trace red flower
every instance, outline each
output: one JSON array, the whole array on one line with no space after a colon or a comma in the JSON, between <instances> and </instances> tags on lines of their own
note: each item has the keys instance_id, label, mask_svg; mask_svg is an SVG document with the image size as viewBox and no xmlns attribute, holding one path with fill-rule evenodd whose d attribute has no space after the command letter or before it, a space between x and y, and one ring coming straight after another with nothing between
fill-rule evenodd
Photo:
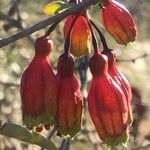
<instances>
[{"instance_id":1,"label":"red flower","mask_svg":"<svg viewBox=\"0 0 150 150\"><path fill-rule=\"evenodd\" d=\"M127 43L135 41L136 38L138 33L137 32L137 28L133 19L131 15L125 7L119 3L114 0L109 0L109 2L102 10L102 12L103 22L106 29L115 39L118 43L123 44L127 44Z\"/></svg>"},{"instance_id":2,"label":"red flower","mask_svg":"<svg viewBox=\"0 0 150 150\"><path fill-rule=\"evenodd\" d=\"M22 76L21 83L21 92L22 108L23 120L26 125L28 129L33 129L34 125L36 127L40 124L45 124L46 127L50 126L49 125L54 123L54 118L56 114L56 95L57 91L56 78L51 68L48 56L50 52L52 44L52 41L47 38L43 36L44 37L41 37L36 40L35 49L35 55L32 61L25 71ZM41 131L41 127L37 127L37 131Z\"/></svg>"},{"instance_id":3,"label":"red flower","mask_svg":"<svg viewBox=\"0 0 150 150\"><path fill-rule=\"evenodd\" d=\"M91 72L93 76L93 78L91 86L88 97L88 105L90 114L97 131L100 138L106 144L111 147L112 147L117 144L126 142L128 138L128 111L127 102L125 97L122 91L119 86L115 83L109 75L107 71L108 71L108 62L107 57L99 53L95 54L90 60L90 64L89 62Z\"/></svg>"},{"instance_id":4,"label":"red flower","mask_svg":"<svg viewBox=\"0 0 150 150\"><path fill-rule=\"evenodd\" d=\"M109 74L115 82L119 85L126 97L129 111L129 123L130 125L133 121L132 111L131 106L132 92L130 84L124 75L120 72L118 70L116 66L116 62L115 55L113 51L107 50L109 51L104 52L104 53L108 58L108 72Z\"/></svg>"},{"instance_id":5,"label":"red flower","mask_svg":"<svg viewBox=\"0 0 150 150\"><path fill-rule=\"evenodd\" d=\"M77 57L82 57L80 56L85 55L89 54L90 48L91 33L90 30L87 19L86 20L85 15L79 15L73 26L72 30L71 39L71 43L70 50L71 54L72 54ZM64 34L65 40L69 31L73 21L75 17L75 15L72 15L68 17L65 23L64 28Z\"/></svg>"},{"instance_id":6,"label":"red flower","mask_svg":"<svg viewBox=\"0 0 150 150\"><path fill-rule=\"evenodd\" d=\"M73 58L69 55L64 54L60 56L57 68L58 68L58 72L57 76L58 82L58 102L57 119L58 131L63 135L72 137L74 136L80 131L81 127L82 106L82 95L81 95L79 83L74 74L74 65Z\"/></svg>"}]
</instances>

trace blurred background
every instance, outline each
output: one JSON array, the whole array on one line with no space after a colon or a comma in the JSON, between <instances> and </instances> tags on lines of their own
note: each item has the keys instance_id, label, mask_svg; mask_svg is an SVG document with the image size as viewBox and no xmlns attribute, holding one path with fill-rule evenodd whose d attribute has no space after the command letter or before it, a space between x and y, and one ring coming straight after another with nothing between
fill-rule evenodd
<instances>
[{"instance_id":1,"label":"blurred background","mask_svg":"<svg viewBox=\"0 0 150 150\"><path fill-rule=\"evenodd\" d=\"M101 13L98 7L91 8L90 13L99 27L101 27L104 34L111 48L116 50L118 64L117 64L120 70L128 79L132 85L133 97L132 103L134 116L134 121L130 131L130 138L127 149L132 150L150 150L150 74L150 50L149 52L150 44L150 14L149 16L150 8L150 0L117 0L126 6L134 17L138 27L139 32L139 36L136 42L132 43L127 46L122 46L116 43L114 39L104 30L101 20ZM21 125L23 126L21 113L20 92L19 94L20 86L20 79L23 72L31 61L34 55L34 40L38 37L42 36L49 28L45 28L27 37L0 49L0 119ZM8 37L48 17L43 12L43 7L52 0L0 0L0 39ZM56 135L56 132L52 129L48 132L44 131L42 134L47 137L52 131L52 137L49 137L60 149L65 150L104 150L106 149L98 137L87 110L86 100L87 92L91 79L91 75L87 67L87 61L88 57L84 57L76 60L76 67L82 81L82 91L85 98L84 105L84 115L83 119L82 130L74 140L75 141L66 141L62 138ZM63 52L63 46L64 42L63 35L63 26L64 22L61 22L56 28L56 30L52 33L51 37L54 43L54 47L50 57L51 63L55 71L59 55ZM40 147L22 142L11 138L5 137L0 135L0 150L31 150L29 149L37 150L41 149ZM121 150L126 149L121 146L117 146L116 149Z\"/></svg>"}]
</instances>

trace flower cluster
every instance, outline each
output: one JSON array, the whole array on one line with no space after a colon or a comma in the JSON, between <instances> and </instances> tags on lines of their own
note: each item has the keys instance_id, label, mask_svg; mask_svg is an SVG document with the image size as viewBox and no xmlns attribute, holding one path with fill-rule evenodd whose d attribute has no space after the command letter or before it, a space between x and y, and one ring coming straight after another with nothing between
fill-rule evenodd
<instances>
[{"instance_id":1,"label":"flower cluster","mask_svg":"<svg viewBox=\"0 0 150 150\"><path fill-rule=\"evenodd\" d=\"M81 125L83 104L83 100L80 88L80 84L75 74L75 65L73 56L79 57L90 54L91 44L90 46L91 40L95 52L89 61L89 66L93 77L87 100L88 100L88 106L90 114L100 139L109 146L112 147L120 143L125 144L129 137L129 127L132 122L131 98L132 100L131 86L125 77L117 68L115 54L113 50L109 49L105 38L101 32L85 11L80 13L71 15L66 20L64 27L64 36L65 40L64 49L64 53L59 58L57 66L57 73L55 76L48 57L52 47L52 42L49 35L57 24L52 25L47 33L43 36L37 39L35 45L35 55L32 61L23 74L21 82L21 90L22 110L23 120L29 130L36 130L37 132L41 132L43 128L49 130L51 125L56 126L57 131L62 135L73 138L81 129ZM107 31L115 38L118 43L125 44L135 40L137 35L137 30L132 17L128 11L120 4L113 0L109 0L105 5L101 5L103 21ZM96 38L93 29L94 26L99 35L104 49L100 52ZM79 1L71 0L70 3L76 3Z\"/></svg>"}]
</instances>

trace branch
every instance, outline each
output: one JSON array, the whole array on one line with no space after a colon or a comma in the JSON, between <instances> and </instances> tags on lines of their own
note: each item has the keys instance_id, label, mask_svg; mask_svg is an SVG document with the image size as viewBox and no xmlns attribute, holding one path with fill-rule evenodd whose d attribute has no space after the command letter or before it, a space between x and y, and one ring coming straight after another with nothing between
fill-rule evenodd
<instances>
[{"instance_id":1,"label":"branch","mask_svg":"<svg viewBox=\"0 0 150 150\"><path fill-rule=\"evenodd\" d=\"M13 19L9 17L11 16L6 15L1 12L0 13L0 20L6 21L8 23L4 25L4 28L6 31L10 29L11 28L15 27L19 29L20 30L22 30L26 28L27 27L25 23L23 22L22 21L22 20L18 18L17 19ZM27 38L28 38L31 44L34 44L34 41L32 37L28 36Z\"/></svg>"},{"instance_id":2,"label":"branch","mask_svg":"<svg viewBox=\"0 0 150 150\"><path fill-rule=\"evenodd\" d=\"M21 27L18 25L18 21L14 19L12 19L8 16L3 14L3 13L0 12L0 20L5 20L3 21L12 22L10 23L14 24L15 27Z\"/></svg>"},{"instance_id":3,"label":"branch","mask_svg":"<svg viewBox=\"0 0 150 150\"><path fill-rule=\"evenodd\" d=\"M142 150L143 149L144 150L150 147L150 144L148 144L144 146L135 147L137 148L133 148L130 150Z\"/></svg>"},{"instance_id":4,"label":"branch","mask_svg":"<svg viewBox=\"0 0 150 150\"><path fill-rule=\"evenodd\" d=\"M3 14L0 10L0 20L4 20L6 22L3 26L3 28L4 28L6 32L12 28L15 27L19 29L20 31L26 28L27 27L25 23L23 21L20 15L20 12L18 6L19 8L20 0L17 0L9 2L11 3L11 6L7 14L8 15ZM34 40L31 36L27 36L28 39L31 44L34 45ZM15 19L12 18L16 17L15 18Z\"/></svg>"},{"instance_id":5,"label":"branch","mask_svg":"<svg viewBox=\"0 0 150 150\"><path fill-rule=\"evenodd\" d=\"M59 148L59 150L69 150L70 144L70 140L68 139L63 139Z\"/></svg>"},{"instance_id":6,"label":"branch","mask_svg":"<svg viewBox=\"0 0 150 150\"><path fill-rule=\"evenodd\" d=\"M26 129L23 127L22 126L7 122L4 123L1 119L0 121L0 134L6 136L20 140L24 142L31 143L31 144L35 144L44 148L51 150L57 150L56 146L52 142L41 135L34 132L31 132Z\"/></svg>"},{"instance_id":7,"label":"branch","mask_svg":"<svg viewBox=\"0 0 150 150\"><path fill-rule=\"evenodd\" d=\"M43 28L45 28L45 27L54 23L57 21L57 22L62 20L71 14L79 12L82 10L82 12L85 8L86 9L90 6L96 4L98 2L100 2L100 0L85 0L85 1L78 4L79 5L74 5L70 7L70 8L66 10L61 13L54 15L56 16L49 17L49 18L38 23L28 28L23 30L20 32L9 37L5 39L0 40L0 47L3 47L18 40L35 32Z\"/></svg>"},{"instance_id":8,"label":"branch","mask_svg":"<svg viewBox=\"0 0 150 150\"><path fill-rule=\"evenodd\" d=\"M20 84L15 82L4 82L0 80L0 84L7 86L18 86L16 87L20 86Z\"/></svg>"},{"instance_id":9,"label":"branch","mask_svg":"<svg viewBox=\"0 0 150 150\"><path fill-rule=\"evenodd\" d=\"M150 54L145 54L147 53L143 54L140 56L134 57L136 58L126 59L117 59L117 62L130 62L134 63L139 59L145 58L149 56L150 56Z\"/></svg>"}]
</instances>

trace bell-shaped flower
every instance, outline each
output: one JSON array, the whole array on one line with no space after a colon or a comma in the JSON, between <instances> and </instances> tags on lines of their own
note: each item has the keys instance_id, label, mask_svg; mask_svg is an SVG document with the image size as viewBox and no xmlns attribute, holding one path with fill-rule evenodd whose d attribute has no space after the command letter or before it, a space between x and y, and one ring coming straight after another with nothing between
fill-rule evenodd
<instances>
[{"instance_id":1,"label":"bell-shaped flower","mask_svg":"<svg viewBox=\"0 0 150 150\"><path fill-rule=\"evenodd\" d=\"M64 135L64 136L73 138L80 130L81 128L82 106L82 97L80 89L80 86L78 81L74 74L74 64L72 56L67 54L62 54L59 59L59 61L57 66L58 72L57 76L58 84L58 95L57 100L58 104L57 115L57 126L58 132Z\"/></svg>"},{"instance_id":2,"label":"bell-shaped flower","mask_svg":"<svg viewBox=\"0 0 150 150\"><path fill-rule=\"evenodd\" d=\"M81 16L80 14L73 25L70 40L71 40L70 51L71 54L77 57L81 57L81 56L89 54L91 45L90 44L91 38L91 34L87 19L86 16L87 18L86 14L81 14ZM72 25L73 20L74 20L76 15L70 15L67 19L64 26L64 35L65 39L66 39L70 29Z\"/></svg>"},{"instance_id":3,"label":"bell-shaped flower","mask_svg":"<svg viewBox=\"0 0 150 150\"><path fill-rule=\"evenodd\" d=\"M31 130L35 127L37 127L36 130L38 132L42 131L42 129L41 124L42 126L44 125L46 129L50 129L49 128L50 125L54 124L55 120L57 103L57 81L56 77L54 74L50 64L48 56L51 50L52 45L52 41L44 36L37 39L35 45L35 55L32 61L23 73L21 81L21 91L22 108L23 122L26 124L27 128Z\"/></svg>"},{"instance_id":4,"label":"bell-shaped flower","mask_svg":"<svg viewBox=\"0 0 150 150\"><path fill-rule=\"evenodd\" d=\"M129 111L129 116L128 121L129 119L129 123L130 125L133 121L132 111L131 107L132 93L131 86L127 79L126 78L117 68L116 63L116 59L115 54L114 52L110 50L107 50L102 53L105 54L107 56L108 60L108 72L112 79L119 85L126 97Z\"/></svg>"},{"instance_id":5,"label":"bell-shaped flower","mask_svg":"<svg viewBox=\"0 0 150 150\"><path fill-rule=\"evenodd\" d=\"M128 126L129 128L128 121L128 111L127 102L124 94L120 88L113 79L109 76L108 71L108 61L106 56L99 53L97 53L91 58L89 64L91 72L93 76L93 77L90 90L88 96L88 106L91 117L101 140L110 147L112 147L120 143L125 144L128 139Z\"/></svg>"},{"instance_id":6,"label":"bell-shaped flower","mask_svg":"<svg viewBox=\"0 0 150 150\"><path fill-rule=\"evenodd\" d=\"M125 45L129 43L130 42L134 42L137 37L137 28L132 16L129 12L123 5L119 3L114 0L109 0L108 4L104 7L102 9L102 16L104 25L106 29L117 42L117 43L121 44L125 44Z\"/></svg>"}]
</instances>

